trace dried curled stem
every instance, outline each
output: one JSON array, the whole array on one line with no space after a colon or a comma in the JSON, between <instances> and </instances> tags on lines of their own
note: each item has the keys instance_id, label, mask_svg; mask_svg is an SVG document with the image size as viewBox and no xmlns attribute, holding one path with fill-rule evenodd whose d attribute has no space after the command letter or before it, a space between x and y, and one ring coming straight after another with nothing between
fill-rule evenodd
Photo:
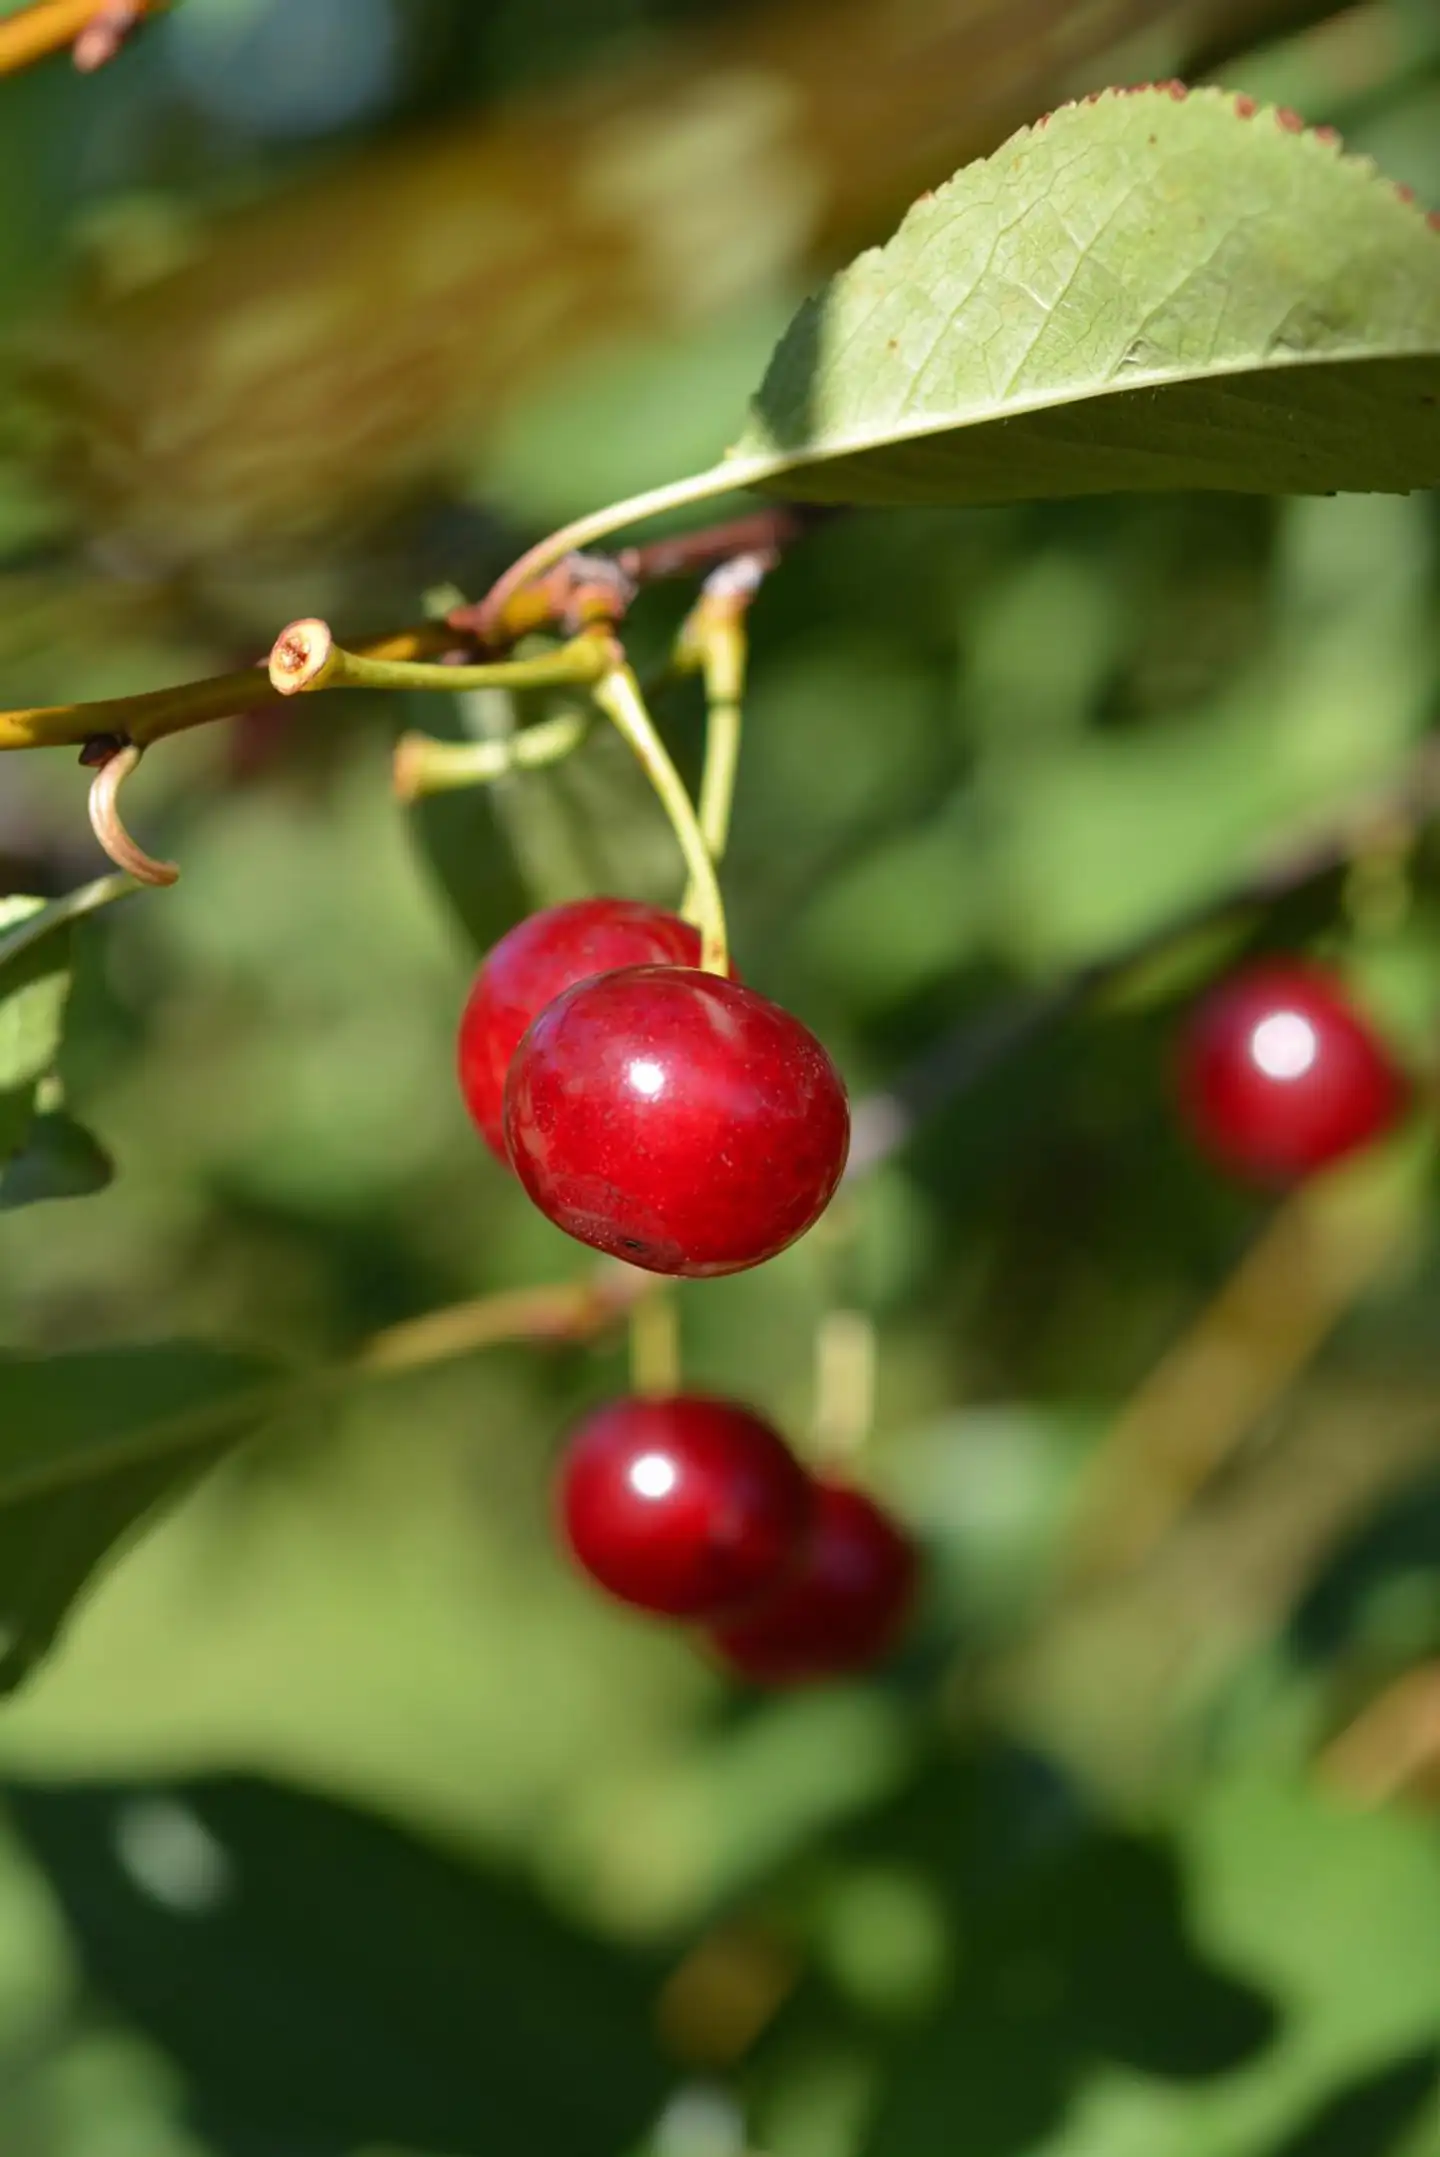
<instances>
[{"instance_id":1,"label":"dried curled stem","mask_svg":"<svg viewBox=\"0 0 1440 2157\"><path fill-rule=\"evenodd\" d=\"M180 872L177 864L153 858L132 838L121 819L118 797L120 787L140 762L144 750L136 743L127 743L106 755L96 772L89 794L89 817L97 839L109 858L121 869L140 882L152 886L167 886L177 882Z\"/></svg>"},{"instance_id":2,"label":"dried curled stem","mask_svg":"<svg viewBox=\"0 0 1440 2157\"><path fill-rule=\"evenodd\" d=\"M325 687L339 665L339 654L329 625L320 618L301 618L289 624L276 639L269 656L268 673L271 686L277 693L287 696Z\"/></svg>"}]
</instances>

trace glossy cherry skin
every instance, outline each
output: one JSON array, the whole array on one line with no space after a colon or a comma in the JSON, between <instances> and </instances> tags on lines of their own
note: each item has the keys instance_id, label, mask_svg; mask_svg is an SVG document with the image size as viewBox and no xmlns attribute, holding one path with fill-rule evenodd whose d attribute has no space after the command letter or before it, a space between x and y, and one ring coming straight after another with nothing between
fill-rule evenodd
<instances>
[{"instance_id":1,"label":"glossy cherry skin","mask_svg":"<svg viewBox=\"0 0 1440 2157\"><path fill-rule=\"evenodd\" d=\"M699 965L700 933L671 912L636 901L602 896L556 905L518 922L488 953L478 969L461 1016L458 1039L458 1064L461 1089L468 1111L494 1155L509 1167L504 1135L503 1099L506 1075L515 1050L534 1018L560 993L580 981L616 969L642 964Z\"/></svg>"},{"instance_id":2,"label":"glossy cherry skin","mask_svg":"<svg viewBox=\"0 0 1440 2157\"><path fill-rule=\"evenodd\" d=\"M713 1629L710 1639L728 1669L755 1684L782 1687L818 1682L863 1670L878 1662L895 1643L911 1607L918 1578L918 1557L912 1538L866 1493L835 1482L816 1482L813 1524L798 1560L770 1596Z\"/></svg>"},{"instance_id":3,"label":"glossy cherry skin","mask_svg":"<svg viewBox=\"0 0 1440 2157\"><path fill-rule=\"evenodd\" d=\"M1408 1084L1368 1022L1350 1002L1342 984L1325 970L1305 963L1285 960L1258 962L1221 982L1196 1006L1180 1040L1177 1078L1180 1107L1194 1138L1212 1160L1239 1178L1270 1187L1292 1184L1380 1138L1405 1113L1409 1096Z\"/></svg>"},{"instance_id":4,"label":"glossy cherry skin","mask_svg":"<svg viewBox=\"0 0 1440 2157\"><path fill-rule=\"evenodd\" d=\"M735 1402L699 1395L620 1399L597 1410L572 1434L560 1470L557 1507L564 1537L577 1562L608 1594L639 1609L680 1619L710 1618L745 1604L772 1586L794 1562L812 1517L813 1495L809 1478L777 1432L762 1418Z\"/></svg>"},{"instance_id":5,"label":"glossy cherry skin","mask_svg":"<svg viewBox=\"0 0 1440 2157\"><path fill-rule=\"evenodd\" d=\"M566 991L536 1019L512 1060L506 1091L506 1135L512 1165L541 1211L578 1240L650 1271L695 1277L733 1273L772 1257L812 1226L834 1193L848 1151L849 1117L844 1085L820 1042L793 1016L742 984L696 970L649 966L611 973Z\"/></svg>"}]
</instances>

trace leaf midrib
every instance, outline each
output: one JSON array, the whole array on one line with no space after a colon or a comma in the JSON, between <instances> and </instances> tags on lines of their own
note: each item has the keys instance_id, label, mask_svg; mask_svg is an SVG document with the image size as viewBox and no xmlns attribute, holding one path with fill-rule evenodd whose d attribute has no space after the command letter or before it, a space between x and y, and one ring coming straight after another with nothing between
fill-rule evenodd
<instances>
[{"instance_id":1,"label":"leaf midrib","mask_svg":"<svg viewBox=\"0 0 1440 2157\"><path fill-rule=\"evenodd\" d=\"M870 433L830 435L808 447L757 458L725 460L713 470L729 486L742 488L767 475L863 453L881 453L899 441L917 441L1076 405L1089 405L1145 388L1182 386L1187 383L1218 384L1245 376L1266 378L1333 366L1347 367L1394 360L1431 361L1440 373L1440 349L1426 344L1377 346L1369 343L1339 345L1322 353L1259 361L1254 359L1182 369L1153 369L1127 374L1124 381L1040 393L940 415L922 424L888 423L883 437Z\"/></svg>"}]
</instances>

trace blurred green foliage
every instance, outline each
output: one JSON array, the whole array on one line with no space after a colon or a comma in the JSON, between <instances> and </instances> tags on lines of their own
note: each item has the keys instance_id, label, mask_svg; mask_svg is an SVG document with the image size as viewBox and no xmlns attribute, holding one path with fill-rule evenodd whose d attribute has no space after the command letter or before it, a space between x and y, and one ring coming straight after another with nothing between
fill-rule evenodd
<instances>
[{"instance_id":1,"label":"blurred green foliage","mask_svg":"<svg viewBox=\"0 0 1440 2157\"><path fill-rule=\"evenodd\" d=\"M1341 959L1425 1074L1436 1074L1440 867L1428 835L1381 831L1342 874L1192 942L1042 1033L925 1122L820 1231L764 1272L681 1291L686 1374L757 1400L804 1438L816 1320L836 1300L867 1311L879 1332L879 1410L862 1468L927 1543L928 1593L911 1648L877 1681L795 1697L737 1696L681 1639L598 1605L553 1552L546 1483L567 1420L624 1381L624 1349L504 1350L290 1403L138 1538L125 1534L149 1494L122 1465L99 1542L42 1544L21 1509L0 1547L0 1615L31 1569L54 1594L116 1535L123 1543L47 1666L0 1713L12 1826L0 1850L0 2157L378 2157L381 2150L727 2157L1440 2157L1440 1784L1388 1805L1339 1791L1316 1762L1386 1686L1440 1657L1440 1262L1431 1149L1406 1139L1366 1171L1392 1224L1383 1264L1158 1545L1082 1594L1070 1581L1071 1538L1118 1420L1266 1232L1266 1208L1213 1183L1171 1127L1167 1044L1184 995L1241 948L1302 944ZM1440 716L1440 520L1429 497L1282 503L1178 499L838 519L793 552L754 613L753 689L727 884L740 969L821 1031L862 1096L950 1035L1228 885L1271 842L1354 804ZM630 764L599 735L563 773L401 814L388 792L388 749L414 708L335 698L167 744L130 790L136 828L185 864L181 884L76 927L62 1110L118 1167L84 1202L0 1207L0 1340L68 1376L49 1445L115 1440L241 1375L328 1366L381 1327L492 1290L577 1277L585 1267L475 1144L452 1083L453 1025L475 955L528 901L607 884L674 900L679 865ZM96 245L170 245L191 184L262 193L312 157L368 159L399 123L636 49L658 17L706 19L707 6L440 0L328 14L318 0L189 0L108 73L82 85L57 67L3 86L0 293L19 321L77 219ZM621 366L586 359L486 445L500 543L689 463L725 438L758 329L740 312ZM234 660L203 610L158 624L106 564L53 556L23 456L0 492L3 694L103 694ZM1430 0L1372 0L1348 21L1237 62L1224 79L1297 104L1440 203L1440 44ZM0 890L52 895L98 872L70 756L7 757L0 792ZM355 62L350 103L300 123L247 39L302 13ZM658 590L636 611L636 663L661 656L685 595ZM394 618L412 616L436 568L433 533L394 569ZM687 769L699 760L699 702L683 688L660 711ZM483 730L488 709L434 698L425 725ZM153 1344L194 1343L184 1385Z\"/></svg>"}]
</instances>

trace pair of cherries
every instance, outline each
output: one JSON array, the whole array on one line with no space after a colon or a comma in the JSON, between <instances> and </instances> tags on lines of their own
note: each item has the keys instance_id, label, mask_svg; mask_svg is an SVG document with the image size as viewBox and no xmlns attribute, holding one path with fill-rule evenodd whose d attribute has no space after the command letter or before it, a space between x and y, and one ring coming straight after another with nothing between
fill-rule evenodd
<instances>
[{"instance_id":1,"label":"pair of cherries","mask_svg":"<svg viewBox=\"0 0 1440 2157\"><path fill-rule=\"evenodd\" d=\"M693 1278L736 1272L770 1259L804 1233L824 1211L840 1179L849 1147L849 1111L843 1082L820 1042L792 1015L732 977L701 971L699 932L673 914L632 900L598 897L549 908L520 922L490 951L474 981L459 1027L459 1075L469 1112L496 1157L513 1169L541 1212L579 1241L649 1271Z\"/></svg>"},{"instance_id":2,"label":"pair of cherries","mask_svg":"<svg viewBox=\"0 0 1440 2157\"><path fill-rule=\"evenodd\" d=\"M770 1423L738 1402L701 1395L621 1398L594 1411L571 1435L559 1472L558 1511L562 1534L578 1564L610 1596L643 1612L702 1627L713 1653L733 1674L760 1685L787 1686L819 1682L866 1669L881 1659L897 1639L913 1599L918 1564L912 1539L865 1492L840 1482L811 1477Z\"/></svg>"}]
</instances>

